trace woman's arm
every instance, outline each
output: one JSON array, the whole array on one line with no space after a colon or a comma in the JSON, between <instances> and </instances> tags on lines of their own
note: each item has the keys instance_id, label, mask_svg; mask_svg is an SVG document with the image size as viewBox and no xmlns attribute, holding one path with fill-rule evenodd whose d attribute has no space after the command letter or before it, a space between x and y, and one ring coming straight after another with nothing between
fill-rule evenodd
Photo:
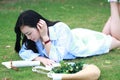
<instances>
[{"instance_id":1,"label":"woman's arm","mask_svg":"<svg viewBox=\"0 0 120 80\"><path fill-rule=\"evenodd\" d=\"M68 52L70 48L71 43L73 42L72 39L72 34L70 29L69 26L62 22L57 23L54 25L48 28L49 30L49 37L46 33L46 28L45 28L46 26L43 27L41 23L42 22L39 22L38 29L41 35L41 39L40 39L43 43L44 46L43 51L46 56L50 59L55 61L58 62L64 59L65 56ZM47 35L44 35L45 34ZM50 42L47 42L48 41Z\"/></svg>"},{"instance_id":2,"label":"woman's arm","mask_svg":"<svg viewBox=\"0 0 120 80\"><path fill-rule=\"evenodd\" d=\"M60 22L54 25L54 26L49 28L49 32L52 32L50 33L51 35L51 39L52 37L51 43L51 47L49 55L49 58L53 60L58 62L64 59L65 59L66 55L65 57L66 54L68 58L69 57L70 60L72 58L68 56L70 55L67 55L67 54L70 50L71 46L73 42L72 34L70 29L69 26L62 22Z\"/></svg>"},{"instance_id":3,"label":"woman's arm","mask_svg":"<svg viewBox=\"0 0 120 80\"><path fill-rule=\"evenodd\" d=\"M48 35L48 30L46 22L44 20L40 19L41 20L37 23L37 27L38 29L40 34L40 38L43 43L46 50L47 55L49 56L49 54L51 46L51 42L49 40L50 40L50 37ZM47 41L49 41L50 42L46 42Z\"/></svg>"}]
</instances>

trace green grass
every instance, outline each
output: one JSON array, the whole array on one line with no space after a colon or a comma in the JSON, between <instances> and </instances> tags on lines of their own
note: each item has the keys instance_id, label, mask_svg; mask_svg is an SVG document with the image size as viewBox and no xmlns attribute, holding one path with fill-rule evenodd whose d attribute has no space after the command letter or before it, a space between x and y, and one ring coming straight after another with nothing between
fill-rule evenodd
<instances>
[{"instance_id":1,"label":"green grass","mask_svg":"<svg viewBox=\"0 0 120 80\"><path fill-rule=\"evenodd\" d=\"M14 49L15 37L14 28L16 21L17 18L20 12L28 9L32 9L38 12L47 18L51 20L58 20L62 21L66 23L70 26L70 28L80 27L92 29L97 31L101 31L105 23L109 17L110 15L109 2L108 4L107 0L0 0L0 63L4 61L16 60L20 60L20 58L17 53L15 53ZM120 67L119 69L120 63L120 50L118 49L116 49L107 54L99 56L96 56L88 58L84 58L80 59L80 58L70 61L84 61L85 63L89 63L96 64L101 70L101 76L99 80L120 80L120 75L119 77L120 71ZM34 73L30 70L33 68L29 67L19 68L19 71L15 71L10 69L5 68L3 65L0 65L0 80L3 79L7 78L10 80L50 80L46 75Z\"/></svg>"}]
</instances>

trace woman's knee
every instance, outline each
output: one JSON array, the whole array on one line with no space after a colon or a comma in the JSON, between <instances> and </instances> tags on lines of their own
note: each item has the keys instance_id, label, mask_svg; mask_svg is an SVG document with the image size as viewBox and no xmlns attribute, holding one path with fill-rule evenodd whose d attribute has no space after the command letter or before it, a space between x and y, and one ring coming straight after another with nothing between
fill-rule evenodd
<instances>
[{"instance_id":1,"label":"woman's knee","mask_svg":"<svg viewBox=\"0 0 120 80\"><path fill-rule=\"evenodd\" d=\"M120 47L120 40L116 39L117 38L112 37L112 42L110 48L111 51L112 49Z\"/></svg>"}]
</instances>

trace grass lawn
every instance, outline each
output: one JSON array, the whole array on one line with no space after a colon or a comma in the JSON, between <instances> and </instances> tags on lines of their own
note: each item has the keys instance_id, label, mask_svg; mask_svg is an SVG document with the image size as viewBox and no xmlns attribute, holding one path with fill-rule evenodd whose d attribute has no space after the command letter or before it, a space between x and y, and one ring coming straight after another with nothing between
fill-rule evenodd
<instances>
[{"instance_id":1,"label":"grass lawn","mask_svg":"<svg viewBox=\"0 0 120 80\"><path fill-rule=\"evenodd\" d=\"M109 17L110 15L109 2L108 4L107 0L0 0L0 63L4 61L16 60L20 60L20 58L16 52L14 50L15 37L14 28L16 21L17 18L20 12L28 9L32 9L38 12L42 15L51 20L58 20L62 21L66 23L70 26L70 28L80 27L92 29L97 31L101 31L105 23ZM84 62L89 64L90 63L96 64L101 70L101 76L99 80L120 80L120 51L119 49L115 49L107 54L99 56L96 56L88 58L84 58L80 59L80 58L73 60L68 60L68 62L71 61L84 61ZM0 80L52 80L45 76L47 75L34 73L30 70L33 68L29 67L19 68L19 71L17 71L5 68L3 65L0 65Z\"/></svg>"}]
</instances>

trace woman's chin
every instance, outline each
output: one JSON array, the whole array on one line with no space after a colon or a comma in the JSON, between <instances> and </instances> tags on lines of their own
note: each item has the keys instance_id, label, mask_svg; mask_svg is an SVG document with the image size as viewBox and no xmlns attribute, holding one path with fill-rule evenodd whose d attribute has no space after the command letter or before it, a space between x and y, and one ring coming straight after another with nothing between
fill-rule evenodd
<instances>
[{"instance_id":1,"label":"woman's chin","mask_svg":"<svg viewBox=\"0 0 120 80\"><path fill-rule=\"evenodd\" d=\"M35 40L31 40L34 42L38 41L34 39Z\"/></svg>"},{"instance_id":2,"label":"woman's chin","mask_svg":"<svg viewBox=\"0 0 120 80\"><path fill-rule=\"evenodd\" d=\"M36 39L37 40L32 40L35 42L40 41Z\"/></svg>"}]
</instances>

